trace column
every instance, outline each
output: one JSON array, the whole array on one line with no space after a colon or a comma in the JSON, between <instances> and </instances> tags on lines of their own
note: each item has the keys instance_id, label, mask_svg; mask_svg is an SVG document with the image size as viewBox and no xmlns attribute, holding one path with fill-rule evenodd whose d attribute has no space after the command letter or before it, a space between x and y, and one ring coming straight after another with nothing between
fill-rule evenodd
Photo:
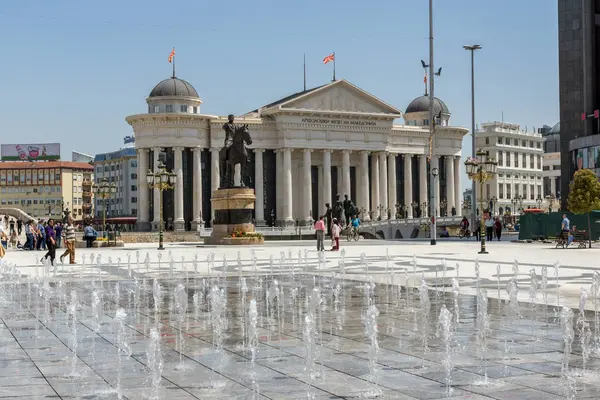
<instances>
[{"instance_id":1,"label":"column","mask_svg":"<svg viewBox=\"0 0 600 400\"><path fill-rule=\"evenodd\" d=\"M293 209L292 194L292 177L291 148L284 148L282 158L283 156L283 168L282 172L283 190L282 221L287 225L293 225L294 222L292 213Z\"/></svg>"},{"instance_id":2,"label":"column","mask_svg":"<svg viewBox=\"0 0 600 400\"><path fill-rule=\"evenodd\" d=\"M185 222L183 214L184 203L183 198L183 174L182 151L185 149L182 147L173 147L174 157L174 161L175 171L177 178L174 190L175 209L174 218L174 229L177 231L181 231L185 230Z\"/></svg>"},{"instance_id":3,"label":"column","mask_svg":"<svg viewBox=\"0 0 600 400\"><path fill-rule=\"evenodd\" d=\"M193 150L193 204L194 228L198 230L203 227L203 220L202 211L203 201L202 194L203 196L202 187L202 171L201 156L202 148L196 146Z\"/></svg>"},{"instance_id":4,"label":"column","mask_svg":"<svg viewBox=\"0 0 600 400\"><path fill-rule=\"evenodd\" d=\"M220 148L211 148L211 197L213 192L219 189L220 185L220 176L219 153ZM215 215L215 211L211 204L211 221L214 221Z\"/></svg>"},{"instance_id":5,"label":"column","mask_svg":"<svg viewBox=\"0 0 600 400\"><path fill-rule=\"evenodd\" d=\"M157 189L153 189L153 219L152 230L159 230L160 216L160 191ZM155 174L158 172L159 156L161 149L160 147L152 148L153 154L153 171Z\"/></svg>"},{"instance_id":6,"label":"column","mask_svg":"<svg viewBox=\"0 0 600 400\"><path fill-rule=\"evenodd\" d=\"M264 211L264 178L263 159L263 155L264 149L254 149L255 157L255 176L254 180L255 184L255 222L257 226L265 226Z\"/></svg>"},{"instance_id":7,"label":"column","mask_svg":"<svg viewBox=\"0 0 600 400\"><path fill-rule=\"evenodd\" d=\"M351 199L351 192L350 169L350 150L342 150L342 191L341 196L342 200L346 194ZM351 200L356 201L356 198Z\"/></svg>"},{"instance_id":8,"label":"column","mask_svg":"<svg viewBox=\"0 0 600 400\"><path fill-rule=\"evenodd\" d=\"M551 176L549 177L550 183L550 193L546 195L551 195L556 197L556 178L555 176Z\"/></svg>"},{"instance_id":9,"label":"column","mask_svg":"<svg viewBox=\"0 0 600 400\"><path fill-rule=\"evenodd\" d=\"M148 185L146 177L149 161L148 157L149 155L149 149L143 148L137 150L138 180L138 208L137 212L138 220L138 230L148 230L149 214L149 198Z\"/></svg>"},{"instance_id":10,"label":"column","mask_svg":"<svg viewBox=\"0 0 600 400\"><path fill-rule=\"evenodd\" d=\"M413 199L412 195L413 193L412 186L413 188L412 175L412 154L403 154L404 162L404 201L407 208L407 218L413 218L413 209L412 205Z\"/></svg>"},{"instance_id":11,"label":"column","mask_svg":"<svg viewBox=\"0 0 600 400\"><path fill-rule=\"evenodd\" d=\"M446 190L447 210L448 216L451 216L451 212L453 207L455 207L458 214L458 207L460 206L455 206L455 197L454 192L455 188L454 179L455 175L454 170L454 156L445 156L446 166Z\"/></svg>"},{"instance_id":12,"label":"column","mask_svg":"<svg viewBox=\"0 0 600 400\"><path fill-rule=\"evenodd\" d=\"M440 206L439 208L440 196L440 183L439 185L440 180L439 171L440 171L439 166L439 156L438 156L433 155L431 159L431 169L437 168L438 172L438 176L434 179L434 188L435 192L432 194L435 194L435 198L434 209L436 211L434 215L439 217L440 213L439 214Z\"/></svg>"},{"instance_id":13,"label":"column","mask_svg":"<svg viewBox=\"0 0 600 400\"><path fill-rule=\"evenodd\" d=\"M396 177L396 154L389 154L388 157L387 168L388 166L388 184L389 188L388 193L388 203L391 210L392 219L396 219L397 190Z\"/></svg>"},{"instance_id":14,"label":"column","mask_svg":"<svg viewBox=\"0 0 600 400\"><path fill-rule=\"evenodd\" d=\"M374 153L371 158L371 170L372 174L371 179L371 206L370 210L373 214L373 219L376 220L380 216L379 211L380 202L379 195L379 182L380 184L379 175L379 157Z\"/></svg>"},{"instance_id":15,"label":"column","mask_svg":"<svg viewBox=\"0 0 600 400\"><path fill-rule=\"evenodd\" d=\"M459 156L456 157L454 157L454 181L455 189L454 187L455 202L455 206L457 210L457 215L461 215L460 213L462 210L461 200L462 198L461 189L460 166L461 157Z\"/></svg>"},{"instance_id":16,"label":"column","mask_svg":"<svg viewBox=\"0 0 600 400\"><path fill-rule=\"evenodd\" d=\"M385 152L381 152L378 154L379 158L379 188L380 192L379 196L380 198L379 200L382 206L381 219L387 219L388 215L387 213L388 203L388 189L387 166L387 157Z\"/></svg>"},{"instance_id":17,"label":"column","mask_svg":"<svg viewBox=\"0 0 600 400\"><path fill-rule=\"evenodd\" d=\"M312 149L303 149L303 169L302 178L303 182L302 195L303 201L302 214L304 225L312 226L312 219L318 219L318 210L312 210L312 179L311 166L312 166L311 155Z\"/></svg>"},{"instance_id":18,"label":"column","mask_svg":"<svg viewBox=\"0 0 600 400\"><path fill-rule=\"evenodd\" d=\"M361 201L357 206L366 210L364 214L365 215L361 215L361 219L365 221L370 221L369 208L369 188L368 159L368 151L361 151L360 171L361 175L361 185L360 189L359 194Z\"/></svg>"},{"instance_id":19,"label":"column","mask_svg":"<svg viewBox=\"0 0 600 400\"><path fill-rule=\"evenodd\" d=\"M278 226L282 225L283 207L283 158L283 154L282 149L277 149L279 150L275 150L276 158L276 204L275 208L276 216L276 221Z\"/></svg>"},{"instance_id":20,"label":"column","mask_svg":"<svg viewBox=\"0 0 600 400\"><path fill-rule=\"evenodd\" d=\"M336 167L337 179L337 185L336 192L334 196L334 200L339 194L341 200L343 201L344 197L343 196L344 186L343 169L340 165Z\"/></svg>"},{"instance_id":21,"label":"column","mask_svg":"<svg viewBox=\"0 0 600 400\"><path fill-rule=\"evenodd\" d=\"M330 204L331 207L333 207L332 200L332 192L331 194L332 189L331 170L331 150L323 150L323 202Z\"/></svg>"},{"instance_id":22,"label":"column","mask_svg":"<svg viewBox=\"0 0 600 400\"><path fill-rule=\"evenodd\" d=\"M428 194L427 187L428 182L427 169L427 160L425 155L419 155L419 179L420 183L419 188L419 207L422 207L422 204L425 203L429 204L430 200L427 195ZM428 213L428 206L422 209L421 217L427 217Z\"/></svg>"}]
</instances>

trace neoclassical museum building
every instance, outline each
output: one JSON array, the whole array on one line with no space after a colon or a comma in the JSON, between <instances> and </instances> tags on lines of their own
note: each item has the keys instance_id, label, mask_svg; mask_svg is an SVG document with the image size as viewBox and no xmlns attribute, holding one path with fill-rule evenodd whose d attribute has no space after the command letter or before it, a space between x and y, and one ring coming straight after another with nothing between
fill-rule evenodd
<instances>
[{"instance_id":1,"label":"neoclassical museum building","mask_svg":"<svg viewBox=\"0 0 600 400\"><path fill-rule=\"evenodd\" d=\"M429 170L437 168L437 215L450 215L454 207L460 213L460 157L463 137L468 133L468 129L450 126L450 110L440 99L435 100L436 123L434 156L428 163L429 145L429 97L421 96L412 101L404 112L343 79L285 97L235 118L236 124L248 124L253 141L245 184L255 189L256 196L255 219L257 225L278 225L307 224L325 212L325 203L333 204L337 194L342 200L347 193L361 212L362 220L396 218L397 212L407 218L426 216L430 187ZM157 229L160 214L158 189L149 189L145 177L148 170L156 170L160 160L178 176L174 190L163 192L163 215L168 227L177 230L194 230L210 225L213 215L211 208L211 192L219 187L219 151L224 144L226 116L205 115L200 112L202 101L194 87L184 80L173 77L157 83L147 98L147 113L127 116L126 120L134 129L138 163L138 229L143 230ZM402 118L405 124L393 124Z\"/></svg>"}]
</instances>

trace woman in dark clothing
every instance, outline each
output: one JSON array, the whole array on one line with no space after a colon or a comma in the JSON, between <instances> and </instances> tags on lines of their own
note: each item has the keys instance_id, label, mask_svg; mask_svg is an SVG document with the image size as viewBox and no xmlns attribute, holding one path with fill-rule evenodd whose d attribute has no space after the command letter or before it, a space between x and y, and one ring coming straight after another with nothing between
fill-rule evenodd
<instances>
[{"instance_id":1,"label":"woman in dark clothing","mask_svg":"<svg viewBox=\"0 0 600 400\"><path fill-rule=\"evenodd\" d=\"M502 224L499 217L497 217L494 224L494 227L496 235L498 241L500 241L502 232Z\"/></svg>"},{"instance_id":2,"label":"woman in dark clothing","mask_svg":"<svg viewBox=\"0 0 600 400\"><path fill-rule=\"evenodd\" d=\"M47 224L45 228L45 234L47 249L48 251L42 259L42 261L50 256L50 261L53 266L55 262L56 244L56 234L54 228L54 220L50 219Z\"/></svg>"}]
</instances>

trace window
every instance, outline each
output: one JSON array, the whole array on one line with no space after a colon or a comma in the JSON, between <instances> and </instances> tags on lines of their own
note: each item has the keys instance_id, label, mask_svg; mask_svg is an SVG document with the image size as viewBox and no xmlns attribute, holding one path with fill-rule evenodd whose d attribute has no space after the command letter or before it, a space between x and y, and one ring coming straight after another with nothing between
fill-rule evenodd
<instances>
[{"instance_id":1,"label":"window","mask_svg":"<svg viewBox=\"0 0 600 400\"><path fill-rule=\"evenodd\" d=\"M514 139L514 146L519 146L519 140L518 139Z\"/></svg>"},{"instance_id":2,"label":"window","mask_svg":"<svg viewBox=\"0 0 600 400\"><path fill-rule=\"evenodd\" d=\"M549 171L550 169L550 167L548 166L543 166L543 171Z\"/></svg>"},{"instance_id":3,"label":"window","mask_svg":"<svg viewBox=\"0 0 600 400\"><path fill-rule=\"evenodd\" d=\"M504 197L504 185L505 184L501 183L499 185L499 199L503 199Z\"/></svg>"},{"instance_id":4,"label":"window","mask_svg":"<svg viewBox=\"0 0 600 400\"><path fill-rule=\"evenodd\" d=\"M428 126L429 124L429 119L425 119L424 121L423 119L423 124L424 126Z\"/></svg>"},{"instance_id":5,"label":"window","mask_svg":"<svg viewBox=\"0 0 600 400\"><path fill-rule=\"evenodd\" d=\"M503 141L502 137L498 137L497 142L498 144L502 144L503 142Z\"/></svg>"},{"instance_id":6,"label":"window","mask_svg":"<svg viewBox=\"0 0 600 400\"><path fill-rule=\"evenodd\" d=\"M137 173L131 173L131 179L137 179Z\"/></svg>"},{"instance_id":7,"label":"window","mask_svg":"<svg viewBox=\"0 0 600 400\"><path fill-rule=\"evenodd\" d=\"M499 152L498 153L498 164L499 166L503 166L504 162L503 164L503 152L501 151Z\"/></svg>"},{"instance_id":8,"label":"window","mask_svg":"<svg viewBox=\"0 0 600 400\"><path fill-rule=\"evenodd\" d=\"M530 200L535 200L534 197L534 185L530 185Z\"/></svg>"},{"instance_id":9,"label":"window","mask_svg":"<svg viewBox=\"0 0 600 400\"><path fill-rule=\"evenodd\" d=\"M539 150L541 147L541 143L539 142L537 142L536 146Z\"/></svg>"},{"instance_id":10,"label":"window","mask_svg":"<svg viewBox=\"0 0 600 400\"><path fill-rule=\"evenodd\" d=\"M538 185L538 194L543 198L542 186L540 185Z\"/></svg>"},{"instance_id":11,"label":"window","mask_svg":"<svg viewBox=\"0 0 600 400\"><path fill-rule=\"evenodd\" d=\"M533 169L534 169L534 156L532 155L530 155L530 168Z\"/></svg>"},{"instance_id":12,"label":"window","mask_svg":"<svg viewBox=\"0 0 600 400\"><path fill-rule=\"evenodd\" d=\"M198 113L198 108L199 107L195 106L193 108L193 113L196 114Z\"/></svg>"},{"instance_id":13,"label":"window","mask_svg":"<svg viewBox=\"0 0 600 400\"><path fill-rule=\"evenodd\" d=\"M156 105L154 107L154 113L159 113L160 111L160 106Z\"/></svg>"},{"instance_id":14,"label":"window","mask_svg":"<svg viewBox=\"0 0 600 400\"><path fill-rule=\"evenodd\" d=\"M137 203L137 197L131 197L131 203Z\"/></svg>"},{"instance_id":15,"label":"window","mask_svg":"<svg viewBox=\"0 0 600 400\"><path fill-rule=\"evenodd\" d=\"M529 142L529 147L532 148L534 148L534 142L532 141Z\"/></svg>"},{"instance_id":16,"label":"window","mask_svg":"<svg viewBox=\"0 0 600 400\"><path fill-rule=\"evenodd\" d=\"M515 155L515 167L518 168L519 168L519 155L518 153L514 153Z\"/></svg>"},{"instance_id":17,"label":"window","mask_svg":"<svg viewBox=\"0 0 600 400\"><path fill-rule=\"evenodd\" d=\"M522 168L526 168L526 160L527 156L524 152L522 155Z\"/></svg>"},{"instance_id":18,"label":"window","mask_svg":"<svg viewBox=\"0 0 600 400\"><path fill-rule=\"evenodd\" d=\"M522 185L523 194L523 198L526 199L527 197L527 185L525 184Z\"/></svg>"},{"instance_id":19,"label":"window","mask_svg":"<svg viewBox=\"0 0 600 400\"><path fill-rule=\"evenodd\" d=\"M137 191L137 185L131 185L131 191Z\"/></svg>"},{"instance_id":20,"label":"window","mask_svg":"<svg viewBox=\"0 0 600 400\"><path fill-rule=\"evenodd\" d=\"M537 165L538 169L542 169L542 160L540 155L538 155L537 158Z\"/></svg>"},{"instance_id":21,"label":"window","mask_svg":"<svg viewBox=\"0 0 600 400\"><path fill-rule=\"evenodd\" d=\"M509 182L506 186L507 192L506 190L507 195L507 199L511 199L512 198L511 189L511 185Z\"/></svg>"},{"instance_id":22,"label":"window","mask_svg":"<svg viewBox=\"0 0 600 400\"><path fill-rule=\"evenodd\" d=\"M514 191L515 192L515 196L517 196L518 198L519 194L519 184L515 184Z\"/></svg>"},{"instance_id":23,"label":"window","mask_svg":"<svg viewBox=\"0 0 600 400\"><path fill-rule=\"evenodd\" d=\"M131 168L137 168L137 160L132 160L130 163Z\"/></svg>"},{"instance_id":24,"label":"window","mask_svg":"<svg viewBox=\"0 0 600 400\"><path fill-rule=\"evenodd\" d=\"M180 112L185 113L189 112L188 111L188 106L186 105L180 105Z\"/></svg>"},{"instance_id":25,"label":"window","mask_svg":"<svg viewBox=\"0 0 600 400\"><path fill-rule=\"evenodd\" d=\"M489 145L489 137L486 137L485 140L485 144L488 145Z\"/></svg>"},{"instance_id":26,"label":"window","mask_svg":"<svg viewBox=\"0 0 600 400\"><path fill-rule=\"evenodd\" d=\"M172 112L173 112L173 105L166 105L166 111L167 113Z\"/></svg>"}]
</instances>

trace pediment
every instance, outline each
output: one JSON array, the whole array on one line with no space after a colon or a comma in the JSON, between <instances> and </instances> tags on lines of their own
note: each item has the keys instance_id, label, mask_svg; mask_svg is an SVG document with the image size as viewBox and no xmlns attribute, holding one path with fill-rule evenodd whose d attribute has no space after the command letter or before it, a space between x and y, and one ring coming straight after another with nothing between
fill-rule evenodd
<instances>
[{"instance_id":1,"label":"pediment","mask_svg":"<svg viewBox=\"0 0 600 400\"><path fill-rule=\"evenodd\" d=\"M389 105L381 100L345 81L338 81L280 104L279 110L303 110L327 112L348 112L372 114L388 114L396 118L401 117L401 112L394 107Z\"/></svg>"}]
</instances>

